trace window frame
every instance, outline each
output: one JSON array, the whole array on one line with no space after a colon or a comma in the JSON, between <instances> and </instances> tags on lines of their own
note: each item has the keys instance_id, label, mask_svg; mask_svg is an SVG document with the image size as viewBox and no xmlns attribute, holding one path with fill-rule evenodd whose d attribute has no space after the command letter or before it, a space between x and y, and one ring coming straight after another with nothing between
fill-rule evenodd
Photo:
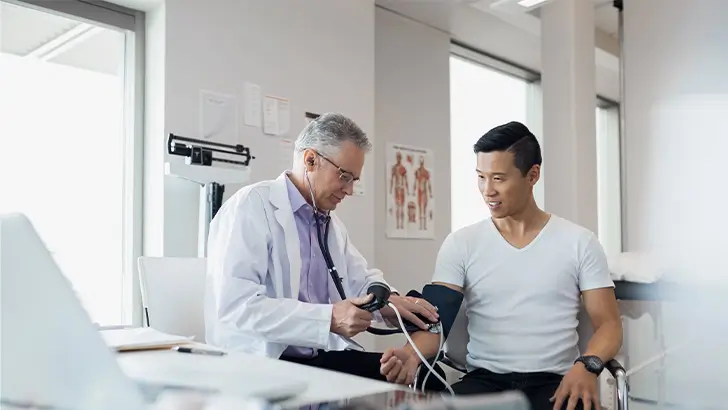
<instances>
[{"instance_id":1,"label":"window frame","mask_svg":"<svg viewBox=\"0 0 728 410\"><path fill-rule=\"evenodd\" d=\"M69 0L59 1L37 0L2 0L5 2L31 8L45 12L52 12L56 14L65 15L75 19L80 19L92 24L101 25L111 29L122 30L137 31L138 21L144 21L144 13L121 6L103 1L93 0Z\"/></svg>"},{"instance_id":2,"label":"window frame","mask_svg":"<svg viewBox=\"0 0 728 410\"><path fill-rule=\"evenodd\" d=\"M123 213L122 217L123 229L122 262L122 316L120 325L140 326L142 322L142 305L137 264L138 257L142 255L143 245L143 223L144 127L145 55L145 13L140 11L99 0L70 0L51 2L44 0L1 0L8 3L65 16L107 28L123 32L125 37L124 74L123 94L124 98L124 144Z\"/></svg>"},{"instance_id":3,"label":"window frame","mask_svg":"<svg viewBox=\"0 0 728 410\"><path fill-rule=\"evenodd\" d=\"M540 74L537 72L500 58L496 57L477 49L456 41L451 41L450 54L469 61L486 67L525 81L531 83L540 81Z\"/></svg>"}]
</instances>

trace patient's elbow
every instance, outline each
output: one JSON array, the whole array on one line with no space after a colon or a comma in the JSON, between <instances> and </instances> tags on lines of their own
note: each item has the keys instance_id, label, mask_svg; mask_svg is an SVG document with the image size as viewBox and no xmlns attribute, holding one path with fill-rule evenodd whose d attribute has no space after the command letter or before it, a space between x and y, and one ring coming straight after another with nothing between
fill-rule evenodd
<instances>
[{"instance_id":1,"label":"patient's elbow","mask_svg":"<svg viewBox=\"0 0 728 410\"><path fill-rule=\"evenodd\" d=\"M617 318L608 321L602 324L609 338L615 346L616 350L620 350L623 344L624 335L623 326L621 318Z\"/></svg>"}]
</instances>

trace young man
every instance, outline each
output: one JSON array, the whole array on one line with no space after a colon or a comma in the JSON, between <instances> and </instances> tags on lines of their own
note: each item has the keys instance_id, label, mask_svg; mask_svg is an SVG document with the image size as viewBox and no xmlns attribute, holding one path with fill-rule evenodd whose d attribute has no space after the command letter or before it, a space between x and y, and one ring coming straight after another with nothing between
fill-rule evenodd
<instances>
[{"instance_id":1,"label":"young man","mask_svg":"<svg viewBox=\"0 0 728 410\"><path fill-rule=\"evenodd\" d=\"M528 397L534 410L599 408L597 378L605 363L618 353L622 342L622 325L604 252L594 234L586 229L538 208L533 195L533 188L539 179L542 160L538 141L523 124L513 122L491 129L473 146L477 157L477 174L479 188L492 217L453 233L446 238L438 255L433 283L464 294L468 323L467 374L452 387L456 394L476 394L518 389ZM391 381L411 383L420 360L408 344L403 348L387 350L382 358L382 373ZM580 356L578 347L577 316L582 302L596 330L585 353ZM438 349L439 335L428 332L417 332L411 337L425 357L434 357ZM389 363L390 357L398 357L404 365L396 366Z\"/></svg>"}]
</instances>

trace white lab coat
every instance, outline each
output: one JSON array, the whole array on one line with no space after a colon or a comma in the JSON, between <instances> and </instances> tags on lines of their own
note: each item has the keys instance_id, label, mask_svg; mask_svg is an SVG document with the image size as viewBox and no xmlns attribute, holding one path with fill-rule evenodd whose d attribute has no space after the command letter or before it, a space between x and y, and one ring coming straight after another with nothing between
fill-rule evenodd
<instances>
[{"instance_id":1,"label":"white lab coat","mask_svg":"<svg viewBox=\"0 0 728 410\"><path fill-rule=\"evenodd\" d=\"M341 299L331 279L328 283L331 304L311 304L298 301L301 265L299 237L290 202L284 173L275 180L261 182L242 188L223 204L211 223L209 232L205 308L206 342L224 348L278 358L289 345L331 350L343 350L357 347L355 343L329 331L333 304ZM367 268L367 262L352 244L343 223L332 213L328 242L331 255L342 281L346 296L350 298L365 295L369 284L377 281L384 282L381 271Z\"/></svg>"}]
</instances>

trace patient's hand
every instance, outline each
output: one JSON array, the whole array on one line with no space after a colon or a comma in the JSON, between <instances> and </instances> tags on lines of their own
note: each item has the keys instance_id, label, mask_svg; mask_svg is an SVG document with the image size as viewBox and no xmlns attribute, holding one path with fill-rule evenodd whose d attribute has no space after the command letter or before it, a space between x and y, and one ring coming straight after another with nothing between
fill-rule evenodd
<instances>
[{"instance_id":1,"label":"patient's hand","mask_svg":"<svg viewBox=\"0 0 728 410\"><path fill-rule=\"evenodd\" d=\"M428 326L419 318L415 315L418 314L428 319L430 322L435 323L440 319L437 313L437 309L424 299L407 296L403 297L398 295L391 295L389 301L396 307L403 319L408 321L414 324L423 330L427 330ZM387 306L380 310L383 317L390 323L399 325L397 317L394 311L391 307Z\"/></svg>"},{"instance_id":2,"label":"patient's hand","mask_svg":"<svg viewBox=\"0 0 728 410\"><path fill-rule=\"evenodd\" d=\"M412 383L418 368L420 361L416 355L405 348L391 348L384 352L380 361L380 373L390 382L408 385Z\"/></svg>"},{"instance_id":3,"label":"patient's hand","mask_svg":"<svg viewBox=\"0 0 728 410\"><path fill-rule=\"evenodd\" d=\"M564 408L564 403L567 410L574 410L580 400L584 409L593 409L600 410L598 390L597 376L586 369L583 364L577 363L572 368L564 377L561 382L552 399L554 403L553 410L560 410Z\"/></svg>"}]
</instances>

